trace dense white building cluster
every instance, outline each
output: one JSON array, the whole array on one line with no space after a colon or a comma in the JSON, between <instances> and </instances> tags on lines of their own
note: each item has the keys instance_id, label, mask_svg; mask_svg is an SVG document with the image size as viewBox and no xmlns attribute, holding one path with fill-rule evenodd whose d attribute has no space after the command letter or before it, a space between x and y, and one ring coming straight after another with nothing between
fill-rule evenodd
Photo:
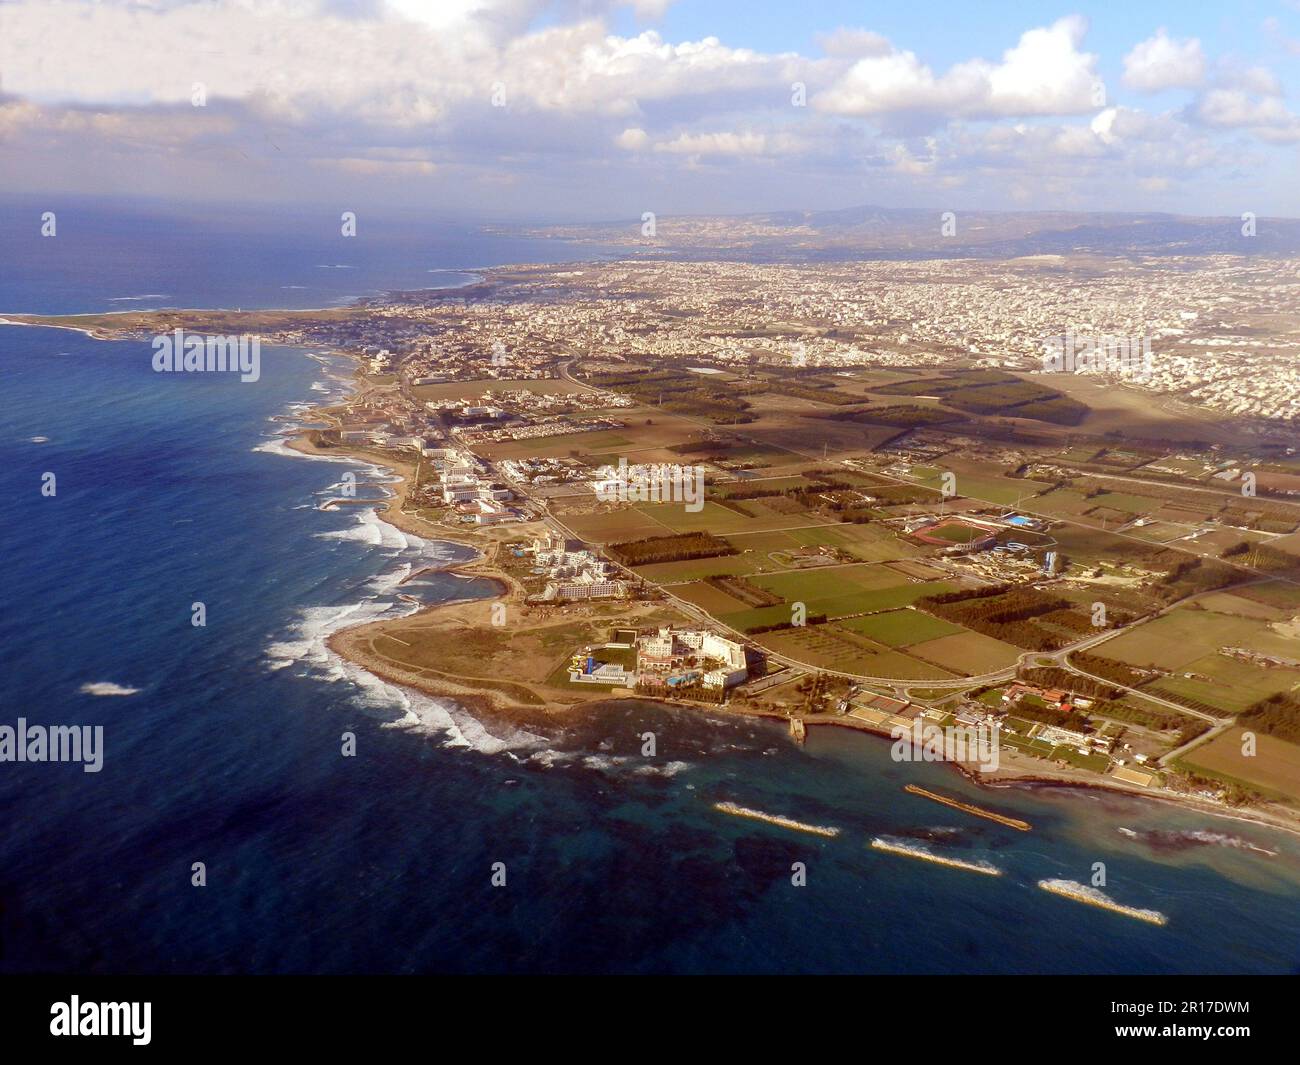
<instances>
[{"instance_id":1,"label":"dense white building cluster","mask_svg":"<svg viewBox=\"0 0 1300 1065\"><path fill-rule=\"evenodd\" d=\"M611 576L608 562L576 543L567 541L556 533L552 532L543 537L534 539L531 550L536 567L544 571L547 581L544 591L536 598L541 601L576 600L595 598L620 597L627 595L627 582Z\"/></svg>"},{"instance_id":2,"label":"dense white building cluster","mask_svg":"<svg viewBox=\"0 0 1300 1065\"><path fill-rule=\"evenodd\" d=\"M662 676L670 686L676 679L684 683L696 678L705 688L726 688L743 682L747 676L746 656L743 645L706 630L680 630L662 626L653 634L640 636L637 646L637 669L639 678L649 674Z\"/></svg>"},{"instance_id":3,"label":"dense white building cluster","mask_svg":"<svg viewBox=\"0 0 1300 1065\"><path fill-rule=\"evenodd\" d=\"M434 466L438 479L438 492L444 504L455 507L465 519L475 524L486 525L514 519L518 516L506 504L513 496L513 492L505 485L491 481L487 474L485 464L470 453L453 448L425 446L423 450L424 458Z\"/></svg>"}]
</instances>

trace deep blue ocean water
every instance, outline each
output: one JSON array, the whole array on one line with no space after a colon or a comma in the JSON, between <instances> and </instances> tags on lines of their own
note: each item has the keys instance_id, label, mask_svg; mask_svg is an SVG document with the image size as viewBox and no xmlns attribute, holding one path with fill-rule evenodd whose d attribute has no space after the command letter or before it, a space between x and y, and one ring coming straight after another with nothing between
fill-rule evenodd
<instances>
[{"instance_id":1,"label":"deep blue ocean water","mask_svg":"<svg viewBox=\"0 0 1300 1065\"><path fill-rule=\"evenodd\" d=\"M464 549L405 538L369 513L318 511L345 466L285 455L275 435L307 404L343 387L347 366L297 350L264 349L262 380L151 373L148 344L94 341L72 331L0 327L0 487L7 502L0 595L0 720L104 726L104 769L91 775L72 765L0 764L0 970L91 972L1293 972L1300 968L1300 840L1266 829L1137 800L1077 791L979 791L943 766L893 763L887 741L838 729L815 730L801 750L777 726L634 703L583 712L555 736L485 730L463 709L387 687L330 657L322 639L341 624L409 609L396 598L397 580ZM57 239L33 242L27 207L0 210L0 311L69 311L152 305L317 306L388 288L456 282L458 268L591 255L591 250L483 238L455 226L394 226L346 246L302 219L226 218L216 232L179 214L61 210ZM1078 905L1037 889L1039 878L1090 879L1094 862L1106 863L1109 896L1169 915L1163 928ZM972 819L901 791L912 780L1031 820L1030 834ZM995 879L870 850L873 836L899 837L1003 870ZM715 812L721 798L843 829L835 840L803 835ZM433 574L417 583L429 599L482 594L456 577ZM642 759L639 736L656 731L659 756ZM357 757L340 756L343 732L357 734ZM191 864L206 863L207 887L191 887ZM40 495L43 472L57 474L57 496ZM192 603L206 604L207 627L190 625ZM806 863L807 887L791 885L792 863ZM117 685L131 695L90 694L82 686ZM506 864L506 886L490 885L495 862ZM1268 857L1213 836L1278 851Z\"/></svg>"}]
</instances>

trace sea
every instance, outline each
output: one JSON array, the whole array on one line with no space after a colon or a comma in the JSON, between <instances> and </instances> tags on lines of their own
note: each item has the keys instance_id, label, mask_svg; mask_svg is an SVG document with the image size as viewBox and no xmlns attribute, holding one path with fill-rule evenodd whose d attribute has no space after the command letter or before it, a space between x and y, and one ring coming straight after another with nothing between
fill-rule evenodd
<instances>
[{"instance_id":1,"label":"sea","mask_svg":"<svg viewBox=\"0 0 1300 1065\"><path fill-rule=\"evenodd\" d=\"M325 645L330 632L429 603L491 594L481 583L436 571L468 550L399 532L373 507L320 510L347 471L375 498L391 478L383 468L305 458L283 447L312 404L346 394L350 364L324 352L266 347L256 384L225 374L154 374L147 342L97 341L73 330L0 326L0 490L10 509L0 541L0 723L102 726L102 769L88 774L77 764L0 763L0 971L11 973L1292 973L1300 969L1300 839L1276 830L1155 802L1079 789L978 789L946 765L893 761L889 740L839 728L813 728L801 747L777 724L630 700L581 710L551 729L503 727L451 702L396 688L336 658ZM325 307L392 289L457 286L488 265L606 258L616 251L485 233L464 222L359 216L357 237L341 238L338 212L58 201L0 204L0 314L186 307ZM1152 924L1040 890L1040 879L1070 880L1168 920ZM1026 833L903 792L913 782L1031 822ZM840 830L825 837L723 813L721 801ZM876 839L998 871L996 877L870 847ZM42 211L56 211L57 236L40 237Z\"/></svg>"}]
</instances>

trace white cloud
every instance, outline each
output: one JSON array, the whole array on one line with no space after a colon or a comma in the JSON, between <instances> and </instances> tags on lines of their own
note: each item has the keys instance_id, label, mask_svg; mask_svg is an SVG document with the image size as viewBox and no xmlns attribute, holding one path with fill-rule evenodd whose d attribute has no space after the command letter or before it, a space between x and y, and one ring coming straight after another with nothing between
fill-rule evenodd
<instances>
[{"instance_id":1,"label":"white cloud","mask_svg":"<svg viewBox=\"0 0 1300 1065\"><path fill-rule=\"evenodd\" d=\"M615 139L616 145L624 150L633 151L643 150L649 144L649 135L642 129L633 127L625 129Z\"/></svg>"},{"instance_id":2,"label":"white cloud","mask_svg":"<svg viewBox=\"0 0 1300 1065\"><path fill-rule=\"evenodd\" d=\"M893 51L893 47L884 35L863 29L841 27L830 33L817 35L816 40L826 54L831 56L856 58L866 56L885 55Z\"/></svg>"},{"instance_id":3,"label":"white cloud","mask_svg":"<svg viewBox=\"0 0 1300 1065\"><path fill-rule=\"evenodd\" d=\"M1227 65L1218 72L1215 79L1216 87L1232 88L1263 96L1282 96L1283 90L1280 81L1275 73L1266 67L1256 65L1247 67Z\"/></svg>"},{"instance_id":4,"label":"white cloud","mask_svg":"<svg viewBox=\"0 0 1300 1065\"><path fill-rule=\"evenodd\" d=\"M671 140L658 143L653 147L656 152L687 155L757 156L773 154L788 154L799 150L799 142L796 138L783 134L771 135L759 132L734 132L724 131L693 134L683 133Z\"/></svg>"},{"instance_id":5,"label":"white cloud","mask_svg":"<svg viewBox=\"0 0 1300 1065\"><path fill-rule=\"evenodd\" d=\"M1196 120L1207 126L1231 129L1249 129L1265 140L1280 142L1300 140L1300 117L1289 111L1281 99L1276 96L1254 96L1243 90L1232 88L1216 88L1207 92L1197 101L1192 113Z\"/></svg>"},{"instance_id":6,"label":"white cloud","mask_svg":"<svg viewBox=\"0 0 1300 1065\"><path fill-rule=\"evenodd\" d=\"M1161 27L1155 35L1137 44L1124 58L1123 84L1139 92L1154 92L1177 88L1194 88L1201 85L1205 78L1206 61L1200 41L1196 38L1177 40L1169 37L1165 29Z\"/></svg>"},{"instance_id":7,"label":"white cloud","mask_svg":"<svg viewBox=\"0 0 1300 1065\"><path fill-rule=\"evenodd\" d=\"M1124 57L1125 84L1138 90L1206 85L1190 106L1161 114L1101 103L1098 57L1083 50L1088 23L1076 15L1024 32L997 59L967 58L944 68L867 28L840 28L818 37L814 56L737 47L721 36L679 41L658 30L611 32L611 12L651 19L663 12L661 0L0 0L0 143L0 184L36 189L51 171L93 188L110 174L125 188L141 173L156 190L215 195L244 180L248 196L260 195L272 171L278 188L329 189L388 183L385 190L472 189L481 201L514 181L536 196L572 197L573 187L599 187L612 201L651 183L689 196L687 174L739 173L770 203L832 188L860 191L863 171L890 188L965 186L1003 199L1018 188L1033 199L1083 185L1095 191L1127 171L1131 188L1202 167L1242 170L1241 130L1260 142L1300 141L1300 121L1285 106L1277 77L1248 58L1216 62L1210 79L1199 42L1158 32ZM806 83L812 106L791 108L790 85ZM207 107L190 106L195 81L205 84ZM496 84L504 87L506 107L491 106Z\"/></svg>"},{"instance_id":8,"label":"white cloud","mask_svg":"<svg viewBox=\"0 0 1300 1065\"><path fill-rule=\"evenodd\" d=\"M1096 56L1078 50L1088 27L1082 17L1068 16L1048 27L1027 30L997 65L978 58L959 63L939 77L911 51L896 50L858 60L837 84L813 101L822 110L836 114L868 116L914 113L951 117L986 118L990 117L1080 114L1095 109L1095 91L1099 83L1095 72Z\"/></svg>"}]
</instances>

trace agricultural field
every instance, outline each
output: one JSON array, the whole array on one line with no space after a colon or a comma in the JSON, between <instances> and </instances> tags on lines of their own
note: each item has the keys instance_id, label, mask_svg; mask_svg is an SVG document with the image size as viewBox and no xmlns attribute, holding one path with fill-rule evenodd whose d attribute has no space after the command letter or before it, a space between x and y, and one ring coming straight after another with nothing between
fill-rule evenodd
<instances>
[{"instance_id":1,"label":"agricultural field","mask_svg":"<svg viewBox=\"0 0 1300 1065\"><path fill-rule=\"evenodd\" d=\"M832 619L899 608L910 605L920 598L952 590L954 586L947 582L929 582L853 592L806 600L794 599L788 602L804 602L809 616L823 614ZM787 603L753 609L721 618L726 624L743 631L762 626L789 622L791 618L791 606Z\"/></svg>"},{"instance_id":2,"label":"agricultural field","mask_svg":"<svg viewBox=\"0 0 1300 1065\"><path fill-rule=\"evenodd\" d=\"M891 648L897 648L966 632L959 626L919 611L904 608L843 620L836 623L838 627L852 631Z\"/></svg>"},{"instance_id":3,"label":"agricultural field","mask_svg":"<svg viewBox=\"0 0 1300 1065\"><path fill-rule=\"evenodd\" d=\"M908 653L957 673L974 676L993 672L1014 665L1023 652L1014 646L977 632L962 631L958 633L911 645L907 648Z\"/></svg>"},{"instance_id":4,"label":"agricultural field","mask_svg":"<svg viewBox=\"0 0 1300 1065\"><path fill-rule=\"evenodd\" d=\"M1263 793L1292 800L1300 800L1300 747L1267 734L1256 734L1256 753L1249 757L1243 756L1242 729L1234 727L1211 741L1193 749L1181 761L1194 771L1230 782L1240 782Z\"/></svg>"},{"instance_id":5,"label":"agricultural field","mask_svg":"<svg viewBox=\"0 0 1300 1065\"><path fill-rule=\"evenodd\" d=\"M1090 501L1095 509L1120 515L1129 514L1136 516L1146 515L1162 506L1164 499L1125 492L1104 491L1092 497Z\"/></svg>"},{"instance_id":6,"label":"agricultural field","mask_svg":"<svg viewBox=\"0 0 1300 1065\"><path fill-rule=\"evenodd\" d=\"M709 488L708 497L718 499L726 499L736 494L743 494L753 489L774 490L809 487L810 483L805 477L795 476L758 477L735 481L729 481Z\"/></svg>"},{"instance_id":7,"label":"agricultural field","mask_svg":"<svg viewBox=\"0 0 1300 1065\"><path fill-rule=\"evenodd\" d=\"M780 596L788 602L801 601L807 603L845 595L855 590L875 590L895 587L909 583L904 576L882 565L858 564L768 575L755 578L754 583Z\"/></svg>"},{"instance_id":8,"label":"agricultural field","mask_svg":"<svg viewBox=\"0 0 1300 1065\"><path fill-rule=\"evenodd\" d=\"M1289 611L1273 605L1232 592L1218 592L1202 597L1197 601L1203 609L1221 613L1272 621L1288 620L1300 607L1296 607Z\"/></svg>"},{"instance_id":9,"label":"agricultural field","mask_svg":"<svg viewBox=\"0 0 1300 1065\"><path fill-rule=\"evenodd\" d=\"M1300 558L1300 532L1296 532L1270 540L1270 546L1274 547L1275 549L1299 556Z\"/></svg>"},{"instance_id":10,"label":"agricultural field","mask_svg":"<svg viewBox=\"0 0 1300 1065\"><path fill-rule=\"evenodd\" d=\"M1161 617L1143 624L1105 643L1101 654L1137 667L1151 666L1172 671L1187 670L1207 656L1216 655L1222 646L1246 647L1254 651L1300 659L1300 640L1283 637L1272 630L1267 623L1260 620L1191 607L1181 607Z\"/></svg>"},{"instance_id":11,"label":"agricultural field","mask_svg":"<svg viewBox=\"0 0 1300 1065\"><path fill-rule=\"evenodd\" d=\"M1170 475L1198 479L1205 477L1209 473L1204 462L1193 459L1186 459L1169 456L1152 460L1139 468L1144 472L1159 475Z\"/></svg>"},{"instance_id":12,"label":"agricultural field","mask_svg":"<svg viewBox=\"0 0 1300 1065\"><path fill-rule=\"evenodd\" d=\"M708 584L699 581L672 588L673 593L682 599L692 603L716 617L735 613L747 609L747 604L723 591Z\"/></svg>"},{"instance_id":13,"label":"agricultural field","mask_svg":"<svg viewBox=\"0 0 1300 1065\"><path fill-rule=\"evenodd\" d=\"M950 679L953 675L938 667L922 662L907 655L830 625L818 625L761 634L756 639L758 643L779 654L825 669L868 676L896 679L925 680Z\"/></svg>"},{"instance_id":14,"label":"agricultural field","mask_svg":"<svg viewBox=\"0 0 1300 1065\"><path fill-rule=\"evenodd\" d=\"M1220 593L1207 598L1206 608L1182 607L1106 642L1099 650L1102 655L1133 666L1162 668L1170 673L1141 686L1153 694L1192 700L1215 710L1233 714L1272 694L1295 690L1300 684L1300 669L1269 667L1220 653L1221 647L1235 647L1300 661L1300 636L1289 636L1278 630L1282 623L1251 615L1249 600L1244 608L1236 607L1237 597Z\"/></svg>"},{"instance_id":15,"label":"agricultural field","mask_svg":"<svg viewBox=\"0 0 1300 1065\"><path fill-rule=\"evenodd\" d=\"M560 378L540 379L507 379L484 378L475 380L466 380L413 386L411 390L415 397L422 402L441 400L470 400L481 399L489 392L524 391L537 395L567 395L588 391L580 385Z\"/></svg>"},{"instance_id":16,"label":"agricultural field","mask_svg":"<svg viewBox=\"0 0 1300 1065\"><path fill-rule=\"evenodd\" d=\"M1300 613L1300 585L1282 581L1271 581L1263 583L1250 585L1234 590L1234 596L1256 602L1264 603L1292 614Z\"/></svg>"},{"instance_id":17,"label":"agricultural field","mask_svg":"<svg viewBox=\"0 0 1300 1065\"><path fill-rule=\"evenodd\" d=\"M1035 496L1049 487L1045 482L997 476L991 476L986 473L969 472L955 467L952 471L955 475L957 493L961 496L1005 506L1014 506L1020 503L1031 510L1036 508ZM920 479L918 483L930 488L941 489L944 471L937 471L934 475Z\"/></svg>"},{"instance_id":18,"label":"agricultural field","mask_svg":"<svg viewBox=\"0 0 1300 1065\"><path fill-rule=\"evenodd\" d=\"M811 549L826 547L863 562L889 562L911 558L921 553L918 548L898 538L892 530L884 525L841 523L837 524L799 527L765 532L728 533L725 538L736 550L751 555L754 572L796 568L801 557L808 557ZM834 562L834 557L827 556L823 561Z\"/></svg>"},{"instance_id":19,"label":"agricultural field","mask_svg":"<svg viewBox=\"0 0 1300 1065\"><path fill-rule=\"evenodd\" d=\"M558 514L559 519L580 538L585 541L598 544L617 543L665 534L673 531L657 521L645 510L628 508L619 510L608 509Z\"/></svg>"},{"instance_id":20,"label":"agricultural field","mask_svg":"<svg viewBox=\"0 0 1300 1065\"><path fill-rule=\"evenodd\" d=\"M595 431L579 431L553 436L481 443L474 446L474 452L493 460L529 457L578 457L598 465L624 457L631 463L645 460L640 453L682 444L700 436L700 427L693 422L650 407L615 408L602 415L620 423L620 428ZM594 412L566 416L570 420L591 418ZM673 461L689 463L691 459L684 457Z\"/></svg>"},{"instance_id":21,"label":"agricultural field","mask_svg":"<svg viewBox=\"0 0 1300 1065\"><path fill-rule=\"evenodd\" d=\"M1176 525L1161 521L1154 521L1140 527L1134 526L1124 531L1130 535L1159 544L1163 544L1182 539L1189 535L1196 530L1182 525Z\"/></svg>"},{"instance_id":22,"label":"agricultural field","mask_svg":"<svg viewBox=\"0 0 1300 1065\"><path fill-rule=\"evenodd\" d=\"M1250 530L1231 528L1218 528L1210 527L1210 530L1201 534L1192 542L1182 545L1198 552L1217 555L1243 541L1251 543L1269 542L1271 547L1277 545L1265 534Z\"/></svg>"},{"instance_id":23,"label":"agricultural field","mask_svg":"<svg viewBox=\"0 0 1300 1065\"><path fill-rule=\"evenodd\" d=\"M748 551L765 555L771 552L795 550L802 545L791 530L780 531L730 534L724 538L737 550L743 552Z\"/></svg>"},{"instance_id":24,"label":"agricultural field","mask_svg":"<svg viewBox=\"0 0 1300 1065\"><path fill-rule=\"evenodd\" d=\"M1062 488L1050 491L1032 500L1029 508L1035 512L1055 517L1070 518L1078 518L1095 505L1093 501L1089 499L1082 493L1071 489Z\"/></svg>"},{"instance_id":25,"label":"agricultural field","mask_svg":"<svg viewBox=\"0 0 1300 1065\"><path fill-rule=\"evenodd\" d=\"M635 567L634 572L648 581L662 585L672 585L700 581L707 577L717 575L744 575L753 571L753 562L747 555L722 555L712 557L657 563ZM674 587L675 592L681 593Z\"/></svg>"},{"instance_id":26,"label":"agricultural field","mask_svg":"<svg viewBox=\"0 0 1300 1065\"><path fill-rule=\"evenodd\" d=\"M1023 379L1004 372L985 370L963 370L936 377L919 378L881 387L877 391L883 395L915 397L939 397L948 407L975 414L1025 418L1067 425L1078 424L1088 412L1085 406L1038 382Z\"/></svg>"},{"instance_id":27,"label":"agricultural field","mask_svg":"<svg viewBox=\"0 0 1300 1065\"><path fill-rule=\"evenodd\" d=\"M637 503L635 508L675 532L708 531L721 536L748 531L761 531L791 527L832 524L828 519L805 513L789 514L780 513L768 506L764 499L744 500L744 505L754 516L736 512L713 501L706 501L699 511L688 511L683 503Z\"/></svg>"},{"instance_id":28,"label":"agricultural field","mask_svg":"<svg viewBox=\"0 0 1300 1065\"><path fill-rule=\"evenodd\" d=\"M1142 689L1157 695L1175 695L1190 699L1227 713L1240 713L1258 701L1276 693L1294 691L1300 684L1300 671L1288 669L1265 669L1221 655L1214 655L1192 661L1187 671L1193 673L1194 677L1179 676L1167 677L1144 685Z\"/></svg>"},{"instance_id":29,"label":"agricultural field","mask_svg":"<svg viewBox=\"0 0 1300 1065\"><path fill-rule=\"evenodd\" d=\"M887 526L872 523L866 524L845 524L790 530L789 535L800 544L806 546L828 546L842 550L866 562L883 562L915 557L923 553L919 548L901 539Z\"/></svg>"}]
</instances>

